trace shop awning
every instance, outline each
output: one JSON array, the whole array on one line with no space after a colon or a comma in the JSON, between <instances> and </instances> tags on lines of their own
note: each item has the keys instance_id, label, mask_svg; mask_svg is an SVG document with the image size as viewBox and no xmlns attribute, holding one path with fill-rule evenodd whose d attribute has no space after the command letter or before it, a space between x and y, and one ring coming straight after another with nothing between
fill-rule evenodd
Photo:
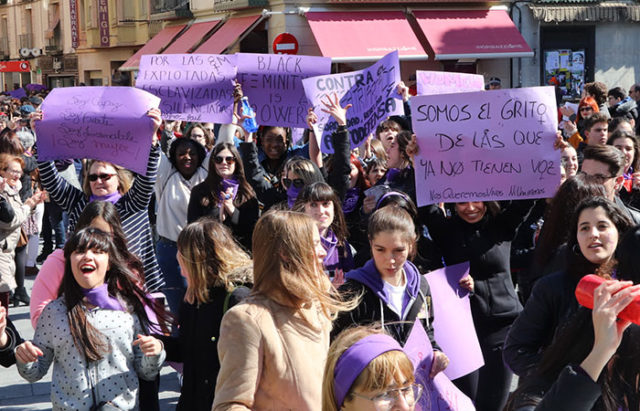
<instances>
[{"instance_id":1,"label":"shop awning","mask_svg":"<svg viewBox=\"0 0 640 411\"><path fill-rule=\"evenodd\" d=\"M141 56L148 54L157 54L179 34L184 29L185 25L180 25L176 26L166 27L151 39L139 50L124 63L118 70L127 71L137 70L140 62Z\"/></svg>"},{"instance_id":2,"label":"shop awning","mask_svg":"<svg viewBox=\"0 0 640 411\"><path fill-rule=\"evenodd\" d=\"M196 23L192 24L189 28L168 47L164 50L162 54L181 54L186 53L205 37L205 35L215 28L222 20L215 20L213 21Z\"/></svg>"},{"instance_id":3,"label":"shop awning","mask_svg":"<svg viewBox=\"0 0 640 411\"><path fill-rule=\"evenodd\" d=\"M505 10L438 10L420 11L414 10L413 13L435 54L435 60L455 60L467 58L496 58L533 57L533 53Z\"/></svg>"},{"instance_id":4,"label":"shop awning","mask_svg":"<svg viewBox=\"0 0 640 411\"><path fill-rule=\"evenodd\" d=\"M359 12L307 12L306 17L323 56L331 58L335 62L374 61L394 50L398 50L401 60L427 60L427 54L414 33L402 11L363 11Z\"/></svg>"},{"instance_id":5,"label":"shop awning","mask_svg":"<svg viewBox=\"0 0 640 411\"><path fill-rule=\"evenodd\" d=\"M215 54L220 54L231 45L241 38L243 33L247 32L251 28L262 18L259 14L255 16L235 17L229 18L213 35L194 51L194 53Z\"/></svg>"}]
</instances>

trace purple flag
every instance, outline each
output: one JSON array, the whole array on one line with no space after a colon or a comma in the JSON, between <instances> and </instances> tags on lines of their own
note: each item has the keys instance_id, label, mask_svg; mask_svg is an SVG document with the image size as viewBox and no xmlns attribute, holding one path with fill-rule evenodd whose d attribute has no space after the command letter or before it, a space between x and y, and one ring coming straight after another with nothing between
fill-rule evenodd
<instances>
[{"instance_id":1,"label":"purple flag","mask_svg":"<svg viewBox=\"0 0 640 411\"><path fill-rule=\"evenodd\" d=\"M129 87L70 87L66 88L55 88L45 99L42 105L43 119L35 123L38 141L38 159L42 161L73 158L90 158L115 163L140 174L146 174L153 132L153 122L147 115L148 110L158 106L159 98L141 90Z\"/></svg>"},{"instance_id":2,"label":"purple flag","mask_svg":"<svg viewBox=\"0 0 640 411\"><path fill-rule=\"evenodd\" d=\"M414 161L416 189L418 206L442 202L481 201L519 199L548 198L553 196L560 181L560 152L553 149L557 127L557 113L554 89L550 87L533 87L426 96L411 97L413 130L416 134L420 150Z\"/></svg>"},{"instance_id":3,"label":"purple flag","mask_svg":"<svg viewBox=\"0 0 640 411\"><path fill-rule=\"evenodd\" d=\"M24 88L19 88L9 92L7 93L13 98L21 99L22 98L27 96L26 92Z\"/></svg>"},{"instance_id":4,"label":"purple flag","mask_svg":"<svg viewBox=\"0 0 640 411\"><path fill-rule=\"evenodd\" d=\"M417 90L418 95L426 95L445 94L461 92L479 91L484 90L484 79L482 75L452 72L432 71L424 71L416 70Z\"/></svg>"},{"instance_id":5,"label":"purple flag","mask_svg":"<svg viewBox=\"0 0 640 411\"><path fill-rule=\"evenodd\" d=\"M434 326L435 339L451 362L444 372L451 381L472 372L484 365L483 355L480 347L472 317L469 299L469 292L459 286L458 281L469 274L469 262L450 266L428 273L425 277L429 284L433 300L434 312Z\"/></svg>"},{"instance_id":6,"label":"purple flag","mask_svg":"<svg viewBox=\"0 0 640 411\"><path fill-rule=\"evenodd\" d=\"M419 320L417 319L407 340L403 349L414 365L414 369L416 382L424 387L424 391L415 408L416 411L474 411L475 408L471 400L456 387L443 372L438 373L432 380L429 376L433 359L433 349L427 334Z\"/></svg>"},{"instance_id":7,"label":"purple flag","mask_svg":"<svg viewBox=\"0 0 640 411\"><path fill-rule=\"evenodd\" d=\"M161 99L160 107L164 119L168 119L198 122L211 122L225 124L233 123L233 101L234 79L236 75L236 58L232 55L184 54L175 54L171 55L142 55L139 72L136 81L136 87L155 95Z\"/></svg>"},{"instance_id":8,"label":"purple flag","mask_svg":"<svg viewBox=\"0 0 640 411\"><path fill-rule=\"evenodd\" d=\"M371 66L363 70L316 77L304 80L303 83L307 97L312 102L318 121L313 130L323 153L333 153L330 137L338 126L334 119L327 113L321 111L326 107L320 102L336 95L340 100L340 106L345 107L348 103L353 105L347 112L347 125L350 135L352 148L360 146L371 132L375 130L379 123L391 115L404 115L404 109L402 101L396 90L397 85L400 81L400 74L398 52L394 51L388 54Z\"/></svg>"},{"instance_id":9,"label":"purple flag","mask_svg":"<svg viewBox=\"0 0 640 411\"><path fill-rule=\"evenodd\" d=\"M238 71L237 80L242 85L243 93L247 96L256 113L256 120L259 125L307 128L306 121L307 111L312 106L305 96L302 80L306 78L331 73L331 59L326 57L304 56L298 55L237 53L237 59Z\"/></svg>"}]
</instances>

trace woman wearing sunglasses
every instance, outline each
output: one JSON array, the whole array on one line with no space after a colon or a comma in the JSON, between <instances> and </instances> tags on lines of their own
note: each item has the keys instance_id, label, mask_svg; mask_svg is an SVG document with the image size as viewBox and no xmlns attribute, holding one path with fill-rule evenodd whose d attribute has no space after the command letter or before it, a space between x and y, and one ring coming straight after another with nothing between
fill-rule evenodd
<instances>
[{"instance_id":1,"label":"woman wearing sunglasses","mask_svg":"<svg viewBox=\"0 0 640 411\"><path fill-rule=\"evenodd\" d=\"M223 142L215 146L209 159L209 172L205 180L193 188L188 205L188 222L190 223L204 216L210 216L220 221L231 229L233 236L247 249L251 249L251 236L259 215L259 206L257 198L253 189L245 177L242 160L234 145L230 143Z\"/></svg>"},{"instance_id":2,"label":"woman wearing sunglasses","mask_svg":"<svg viewBox=\"0 0 640 411\"><path fill-rule=\"evenodd\" d=\"M43 188L50 194L51 199L69 213L69 231L72 232L80 215L87 204L96 200L109 201L115 205L119 213L130 251L143 261L146 288L151 292L158 291L165 283L157 261L148 214L148 210L158 169L160 151L155 136L161 121L159 109L151 109L147 114L153 122L152 145L147 166L147 175L136 175L133 184L128 171L112 163L94 160L90 160L87 165L88 172L84 180L82 190L70 184L58 172L53 161L37 163ZM34 122L41 119L43 113L36 113L33 118Z\"/></svg>"}]
</instances>

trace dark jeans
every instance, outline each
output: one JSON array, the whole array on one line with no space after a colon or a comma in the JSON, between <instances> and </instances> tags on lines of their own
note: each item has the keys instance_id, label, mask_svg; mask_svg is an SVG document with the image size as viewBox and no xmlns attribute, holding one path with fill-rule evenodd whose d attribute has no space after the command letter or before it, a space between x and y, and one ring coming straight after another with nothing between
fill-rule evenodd
<instances>
[{"instance_id":1,"label":"dark jeans","mask_svg":"<svg viewBox=\"0 0 640 411\"><path fill-rule=\"evenodd\" d=\"M55 237L55 248L63 248L66 239L67 219L66 214L60 206L53 202L45 203L45 212L43 220L43 227L42 231L43 241L43 254L48 254L52 252L54 248L53 242L52 231L53 230Z\"/></svg>"},{"instance_id":2,"label":"dark jeans","mask_svg":"<svg viewBox=\"0 0 640 411\"><path fill-rule=\"evenodd\" d=\"M178 319L179 309L186 290L186 282L184 278L181 274L179 265L176 257L177 249L176 242L160 237L157 243L156 252L158 263L163 273L166 285L163 289L169 307L172 314Z\"/></svg>"},{"instance_id":3,"label":"dark jeans","mask_svg":"<svg viewBox=\"0 0 640 411\"><path fill-rule=\"evenodd\" d=\"M476 398L476 411L493 411L502 410L506 403L509 393L513 374L510 370L504 363L502 355L502 345L490 346L484 346L481 344L485 365L479 369L478 387Z\"/></svg>"}]
</instances>

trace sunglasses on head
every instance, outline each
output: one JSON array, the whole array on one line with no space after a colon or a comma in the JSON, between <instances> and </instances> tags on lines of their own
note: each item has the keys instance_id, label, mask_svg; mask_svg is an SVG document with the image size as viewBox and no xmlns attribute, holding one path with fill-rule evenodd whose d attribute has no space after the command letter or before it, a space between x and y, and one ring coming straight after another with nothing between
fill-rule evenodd
<instances>
[{"instance_id":1,"label":"sunglasses on head","mask_svg":"<svg viewBox=\"0 0 640 411\"><path fill-rule=\"evenodd\" d=\"M235 157L231 156L225 156L227 157L220 156L216 156L214 159L216 164L222 164L224 160L227 164L234 164L236 160Z\"/></svg>"},{"instance_id":2,"label":"sunglasses on head","mask_svg":"<svg viewBox=\"0 0 640 411\"><path fill-rule=\"evenodd\" d=\"M90 182L94 182L98 180L99 179L103 181L107 181L116 174L108 174L104 173L106 174L90 174L88 177L88 178Z\"/></svg>"},{"instance_id":3,"label":"sunglasses on head","mask_svg":"<svg viewBox=\"0 0 640 411\"><path fill-rule=\"evenodd\" d=\"M292 180L288 178L284 178L283 181L284 186L288 189L292 184L296 188L300 189L304 187L304 182L302 179L298 178Z\"/></svg>"}]
</instances>

